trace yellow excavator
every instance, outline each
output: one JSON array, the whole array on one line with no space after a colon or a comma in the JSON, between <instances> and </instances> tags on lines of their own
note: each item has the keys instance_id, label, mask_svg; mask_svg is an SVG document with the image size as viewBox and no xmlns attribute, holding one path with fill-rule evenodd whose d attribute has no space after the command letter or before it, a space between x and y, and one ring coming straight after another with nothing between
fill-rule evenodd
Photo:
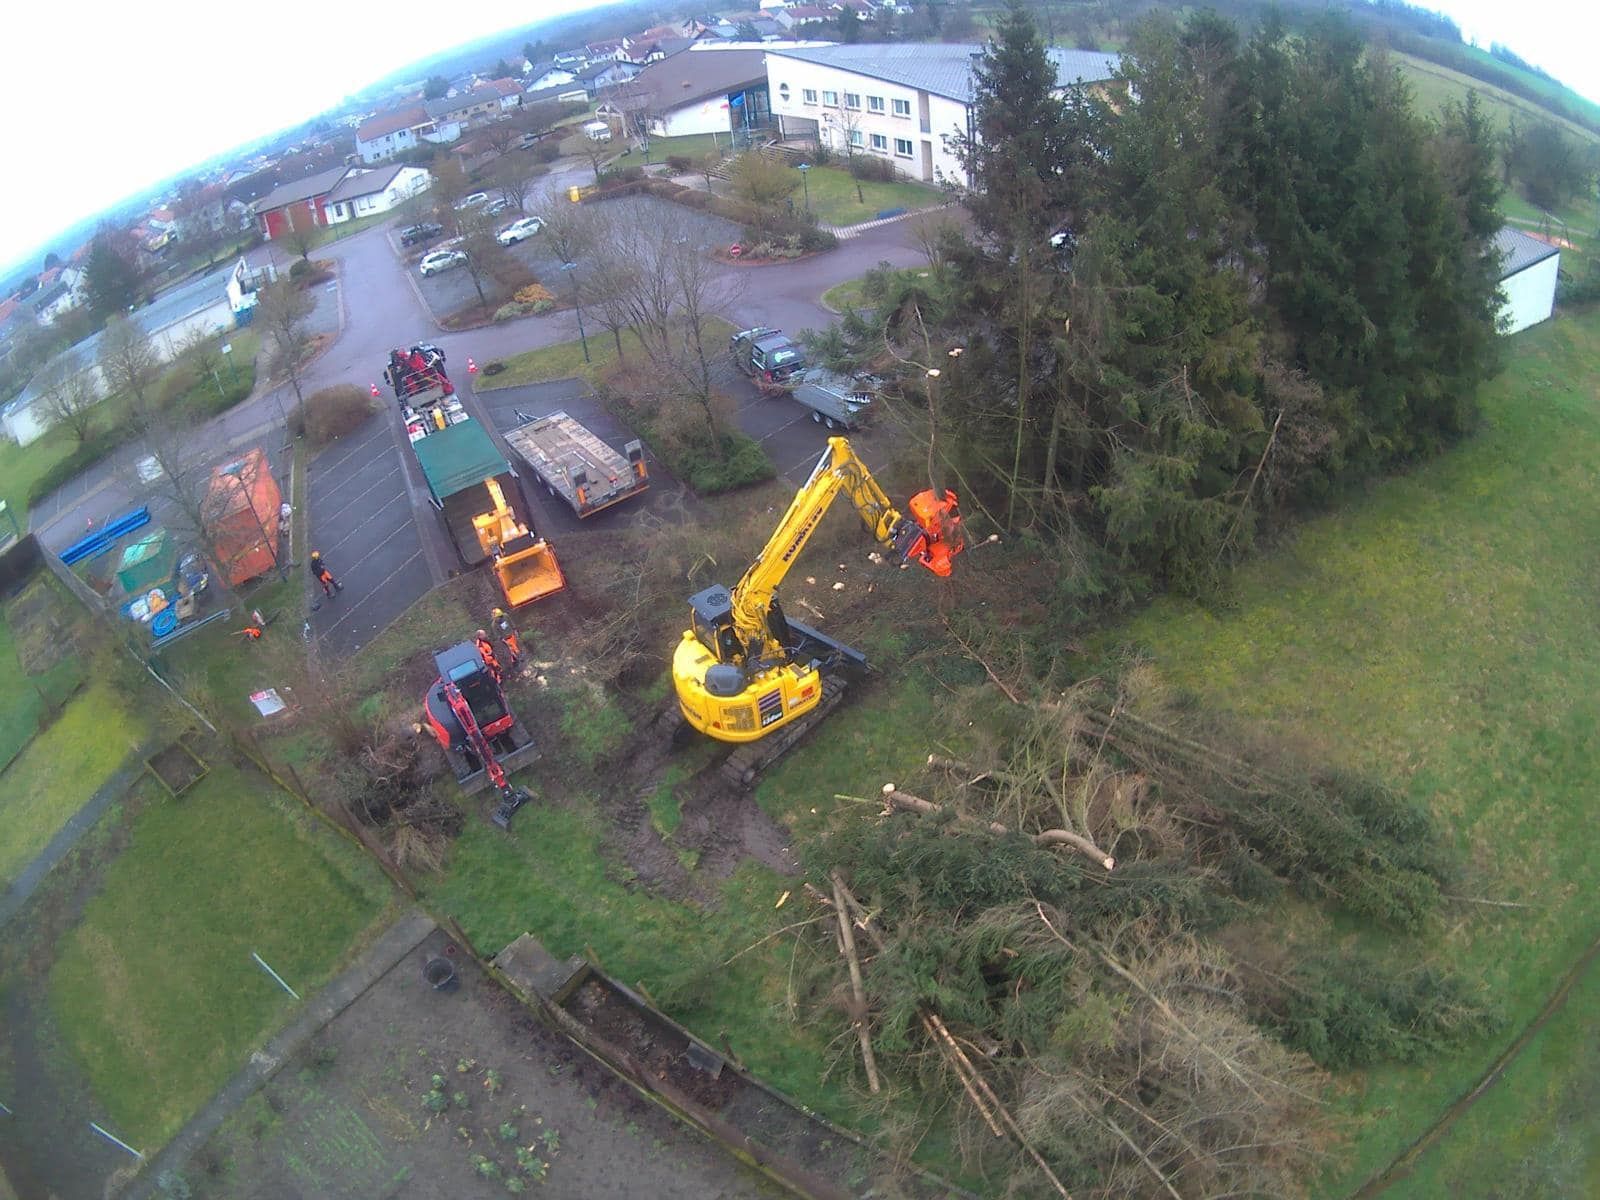
<instances>
[{"instance_id":1,"label":"yellow excavator","mask_svg":"<svg viewBox=\"0 0 1600 1200\"><path fill-rule=\"evenodd\" d=\"M723 766L723 775L746 787L758 773L818 724L842 699L847 680L840 668L866 666L863 654L784 614L776 591L830 507L841 494L847 496L875 540L902 566L915 561L940 576L949 576L953 559L964 548L961 518L955 492L927 490L911 498L908 517L896 509L845 438L834 437L769 539L732 591L717 584L690 597L691 626L678 642L672 662L678 706L689 726L717 740L740 744Z\"/></svg>"}]
</instances>

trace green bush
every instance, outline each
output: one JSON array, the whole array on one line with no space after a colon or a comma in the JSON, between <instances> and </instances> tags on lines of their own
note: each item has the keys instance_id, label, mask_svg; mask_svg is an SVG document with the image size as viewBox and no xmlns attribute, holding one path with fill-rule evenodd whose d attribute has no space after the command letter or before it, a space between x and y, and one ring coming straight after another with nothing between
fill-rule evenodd
<instances>
[{"instance_id":1,"label":"green bush","mask_svg":"<svg viewBox=\"0 0 1600 1200\"><path fill-rule=\"evenodd\" d=\"M772 478L776 475L775 467L758 442L739 430L723 433L721 440L723 455L718 459L709 455L697 454L689 462L669 463L669 467L699 495L713 495Z\"/></svg>"},{"instance_id":2,"label":"green bush","mask_svg":"<svg viewBox=\"0 0 1600 1200\"><path fill-rule=\"evenodd\" d=\"M374 410L374 402L369 392L354 384L343 384L320 390L306 397L306 433L312 445L321 446L348 434L361 426Z\"/></svg>"},{"instance_id":3,"label":"green bush","mask_svg":"<svg viewBox=\"0 0 1600 1200\"><path fill-rule=\"evenodd\" d=\"M288 273L291 281L298 281L314 270L309 261L302 259L298 259L291 266Z\"/></svg>"},{"instance_id":4,"label":"green bush","mask_svg":"<svg viewBox=\"0 0 1600 1200\"><path fill-rule=\"evenodd\" d=\"M626 183L642 182L645 176L642 166L636 165L609 168L599 174L598 181L600 187L604 188Z\"/></svg>"},{"instance_id":5,"label":"green bush","mask_svg":"<svg viewBox=\"0 0 1600 1200\"><path fill-rule=\"evenodd\" d=\"M694 163L691 157L685 155L671 154L666 157L666 164L669 169L677 173L686 173L695 169Z\"/></svg>"},{"instance_id":6,"label":"green bush","mask_svg":"<svg viewBox=\"0 0 1600 1200\"><path fill-rule=\"evenodd\" d=\"M534 305L512 301L498 307L493 315L493 321L501 322L527 315L532 312L536 311Z\"/></svg>"}]
</instances>

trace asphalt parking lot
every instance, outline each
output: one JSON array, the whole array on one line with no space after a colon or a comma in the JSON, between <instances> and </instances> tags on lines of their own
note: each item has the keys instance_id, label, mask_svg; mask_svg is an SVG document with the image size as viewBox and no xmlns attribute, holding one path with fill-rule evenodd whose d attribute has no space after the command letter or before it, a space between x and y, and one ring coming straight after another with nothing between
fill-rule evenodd
<instances>
[{"instance_id":1,"label":"asphalt parking lot","mask_svg":"<svg viewBox=\"0 0 1600 1200\"><path fill-rule=\"evenodd\" d=\"M607 218L638 227L654 227L670 222L680 228L703 251L737 242L740 228L729 220L650 196L629 196L603 203ZM437 320L479 302L470 274L459 266L424 278L413 261L407 266L416 276L422 297ZM560 259L550 251L544 239L537 235L509 248L510 254L546 287L565 296L572 284L564 275ZM404 255L409 260L419 249L434 250L439 243L430 243L427 247L405 248ZM517 218L511 212L498 217L498 227ZM583 278L583 265L580 261L576 271L580 290Z\"/></svg>"},{"instance_id":2,"label":"asphalt parking lot","mask_svg":"<svg viewBox=\"0 0 1600 1200\"><path fill-rule=\"evenodd\" d=\"M413 505L414 482L409 473L416 466L402 457L390 398L380 398L380 408L362 427L311 459L308 470L308 550L320 550L329 568L344 589L331 598L324 598L309 577L306 582L315 607L308 617L320 647L334 657L344 657L360 649L436 584L434 563L444 561L437 544L445 538L441 529L418 521L430 511Z\"/></svg>"}]
</instances>

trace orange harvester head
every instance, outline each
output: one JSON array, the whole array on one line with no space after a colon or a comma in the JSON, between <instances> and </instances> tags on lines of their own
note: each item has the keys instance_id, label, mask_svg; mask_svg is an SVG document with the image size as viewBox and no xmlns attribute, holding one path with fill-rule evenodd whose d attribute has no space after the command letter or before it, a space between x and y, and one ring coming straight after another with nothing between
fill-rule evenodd
<instances>
[{"instance_id":1,"label":"orange harvester head","mask_svg":"<svg viewBox=\"0 0 1600 1200\"><path fill-rule=\"evenodd\" d=\"M916 560L940 577L948 577L952 570L952 561L965 547L957 495L948 488L940 495L930 488L911 497L909 505L912 518L921 530L921 535L907 556Z\"/></svg>"}]
</instances>

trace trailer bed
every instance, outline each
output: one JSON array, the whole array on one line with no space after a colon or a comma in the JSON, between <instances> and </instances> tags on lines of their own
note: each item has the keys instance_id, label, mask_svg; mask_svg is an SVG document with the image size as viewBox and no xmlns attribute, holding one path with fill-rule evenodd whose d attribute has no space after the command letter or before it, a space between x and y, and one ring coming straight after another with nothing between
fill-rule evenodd
<instances>
[{"instance_id":1,"label":"trailer bed","mask_svg":"<svg viewBox=\"0 0 1600 1200\"><path fill-rule=\"evenodd\" d=\"M627 443L620 453L564 411L529 421L503 435L510 449L552 493L562 499L581 519L648 489L648 483L642 444L637 439Z\"/></svg>"}]
</instances>

